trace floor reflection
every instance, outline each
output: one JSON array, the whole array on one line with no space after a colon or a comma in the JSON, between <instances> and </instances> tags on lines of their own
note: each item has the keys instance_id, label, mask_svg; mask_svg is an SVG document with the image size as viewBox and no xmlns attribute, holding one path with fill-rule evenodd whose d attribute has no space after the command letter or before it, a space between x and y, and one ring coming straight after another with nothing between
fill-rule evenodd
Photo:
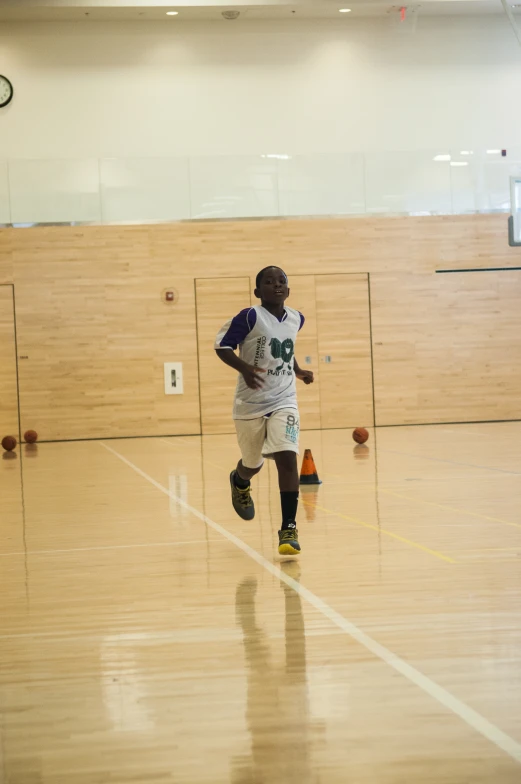
<instances>
[{"instance_id":1,"label":"floor reflection","mask_svg":"<svg viewBox=\"0 0 521 784\"><path fill-rule=\"evenodd\" d=\"M281 582L285 606L285 663L282 667L274 664L269 638L257 623L255 601L258 582L252 578L247 578L238 585L236 592L236 607L237 621L242 630L248 676L247 723L251 736L251 755L238 757L233 762L232 783L240 784L316 784L317 777L312 775L310 761L309 710L307 686L305 629L300 596L288 586ZM300 566L294 560L281 564L281 570L298 581Z\"/></svg>"}]
</instances>

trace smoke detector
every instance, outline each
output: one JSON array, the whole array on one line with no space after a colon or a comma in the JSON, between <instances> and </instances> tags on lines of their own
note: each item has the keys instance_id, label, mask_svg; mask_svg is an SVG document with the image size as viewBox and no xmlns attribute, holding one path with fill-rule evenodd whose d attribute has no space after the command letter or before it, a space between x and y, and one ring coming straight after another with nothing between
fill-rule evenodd
<instances>
[{"instance_id":1,"label":"smoke detector","mask_svg":"<svg viewBox=\"0 0 521 784\"><path fill-rule=\"evenodd\" d=\"M240 12L237 10L227 10L222 12L222 15L224 19L229 20L233 20L237 19L240 15Z\"/></svg>"}]
</instances>

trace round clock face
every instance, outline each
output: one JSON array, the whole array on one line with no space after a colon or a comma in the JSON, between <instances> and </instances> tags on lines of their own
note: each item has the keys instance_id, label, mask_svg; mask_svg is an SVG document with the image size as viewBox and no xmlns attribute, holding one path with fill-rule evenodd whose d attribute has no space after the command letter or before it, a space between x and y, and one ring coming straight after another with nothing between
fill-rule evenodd
<instances>
[{"instance_id":1,"label":"round clock face","mask_svg":"<svg viewBox=\"0 0 521 784\"><path fill-rule=\"evenodd\" d=\"M11 100L13 96L13 88L11 82L4 76L0 75L0 107L6 106Z\"/></svg>"}]
</instances>

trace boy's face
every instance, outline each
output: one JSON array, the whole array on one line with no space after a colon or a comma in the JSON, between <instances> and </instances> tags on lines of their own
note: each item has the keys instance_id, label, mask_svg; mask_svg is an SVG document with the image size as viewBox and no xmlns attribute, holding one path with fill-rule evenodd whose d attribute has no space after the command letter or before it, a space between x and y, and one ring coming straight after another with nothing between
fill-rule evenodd
<instances>
[{"instance_id":1,"label":"boy's face","mask_svg":"<svg viewBox=\"0 0 521 784\"><path fill-rule=\"evenodd\" d=\"M279 267L272 267L265 271L259 286L255 291L255 295L262 301L272 305L283 303L289 295L288 281L284 272Z\"/></svg>"}]
</instances>

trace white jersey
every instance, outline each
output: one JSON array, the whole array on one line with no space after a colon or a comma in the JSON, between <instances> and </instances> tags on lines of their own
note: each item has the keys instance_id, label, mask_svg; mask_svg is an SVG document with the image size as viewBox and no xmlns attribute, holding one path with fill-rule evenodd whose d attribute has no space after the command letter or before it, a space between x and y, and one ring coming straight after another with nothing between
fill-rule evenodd
<instances>
[{"instance_id":1,"label":"white jersey","mask_svg":"<svg viewBox=\"0 0 521 784\"><path fill-rule=\"evenodd\" d=\"M296 386L294 368L294 357L296 337L304 322L304 318L300 312L286 307L281 322L265 308L259 305L244 310L224 325L217 336L214 348L235 350L239 346L239 357L250 365L264 369L265 373L261 374L264 381L261 389L251 390L246 384L242 375L238 376L233 412L233 419L244 420L258 418L283 408L297 408Z\"/></svg>"}]
</instances>

